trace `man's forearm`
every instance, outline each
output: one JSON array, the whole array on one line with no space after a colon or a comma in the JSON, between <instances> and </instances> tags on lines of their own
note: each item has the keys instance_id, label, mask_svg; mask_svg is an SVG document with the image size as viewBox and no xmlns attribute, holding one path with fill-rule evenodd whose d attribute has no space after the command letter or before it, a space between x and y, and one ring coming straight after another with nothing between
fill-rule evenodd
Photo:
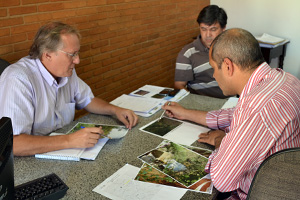
<instances>
[{"instance_id":1,"label":"man's forearm","mask_svg":"<svg viewBox=\"0 0 300 200\"><path fill-rule=\"evenodd\" d=\"M188 110L188 112L186 112L186 114L185 119L191 121L192 121L201 125L206 126L207 126L206 120L206 116L207 112L206 111L192 110Z\"/></svg>"},{"instance_id":2,"label":"man's forearm","mask_svg":"<svg viewBox=\"0 0 300 200\"><path fill-rule=\"evenodd\" d=\"M69 148L67 139L68 135L56 136L36 136L25 134L22 134L14 136L13 141L13 152L15 156L25 156L34 155L38 153L43 153L56 150L62 149Z\"/></svg>"},{"instance_id":3,"label":"man's forearm","mask_svg":"<svg viewBox=\"0 0 300 200\"><path fill-rule=\"evenodd\" d=\"M85 107L85 111L86 110L91 113L99 114L110 115L114 115L116 112L117 107L99 98L95 97L96 98L93 98L91 102Z\"/></svg>"},{"instance_id":4,"label":"man's forearm","mask_svg":"<svg viewBox=\"0 0 300 200\"><path fill-rule=\"evenodd\" d=\"M174 88L177 89L182 89L189 90L186 88L187 82L181 81L175 81L174 84Z\"/></svg>"}]
</instances>

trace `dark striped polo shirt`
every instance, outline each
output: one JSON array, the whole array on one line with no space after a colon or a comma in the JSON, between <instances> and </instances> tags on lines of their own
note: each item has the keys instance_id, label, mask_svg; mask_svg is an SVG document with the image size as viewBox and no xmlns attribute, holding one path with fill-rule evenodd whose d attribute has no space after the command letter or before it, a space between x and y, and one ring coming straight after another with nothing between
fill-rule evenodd
<instances>
[{"instance_id":1,"label":"dark striped polo shirt","mask_svg":"<svg viewBox=\"0 0 300 200\"><path fill-rule=\"evenodd\" d=\"M209 49L205 47L202 43L200 39L200 34L195 41L189 44L184 47L183 48L178 55L176 62L175 77L175 81L184 81L188 82L187 85L188 90L192 93L210 96L220 98L227 98L223 94L216 81L213 77L213 70L209 63Z\"/></svg>"}]
</instances>

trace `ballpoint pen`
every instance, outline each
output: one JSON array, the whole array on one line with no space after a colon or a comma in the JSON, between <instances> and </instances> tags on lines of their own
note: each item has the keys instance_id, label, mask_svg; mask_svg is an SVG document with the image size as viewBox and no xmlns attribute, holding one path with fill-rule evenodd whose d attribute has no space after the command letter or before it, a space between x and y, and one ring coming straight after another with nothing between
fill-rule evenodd
<instances>
[{"instance_id":1,"label":"ballpoint pen","mask_svg":"<svg viewBox=\"0 0 300 200\"><path fill-rule=\"evenodd\" d=\"M158 123L164 115L166 111L165 109L162 114L158 120ZM169 106L171 104L170 100L167 104Z\"/></svg>"},{"instance_id":2,"label":"ballpoint pen","mask_svg":"<svg viewBox=\"0 0 300 200\"><path fill-rule=\"evenodd\" d=\"M112 138L106 135L99 133L98 133L100 136L105 137L111 139L112 139ZM86 128L83 126L81 126L81 128Z\"/></svg>"}]
</instances>

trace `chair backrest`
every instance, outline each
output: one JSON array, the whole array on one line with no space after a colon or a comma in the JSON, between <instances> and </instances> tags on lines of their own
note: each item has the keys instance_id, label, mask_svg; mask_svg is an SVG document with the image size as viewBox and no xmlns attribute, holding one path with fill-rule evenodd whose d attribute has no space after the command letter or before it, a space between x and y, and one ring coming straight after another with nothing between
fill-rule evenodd
<instances>
[{"instance_id":1,"label":"chair backrest","mask_svg":"<svg viewBox=\"0 0 300 200\"><path fill-rule=\"evenodd\" d=\"M291 200L294 199L300 199L300 148L293 148L280 151L270 156L265 160L263 162L258 169L251 184L247 197L247 199L251 200L262 199L280 200L287 199Z\"/></svg>"},{"instance_id":2,"label":"chair backrest","mask_svg":"<svg viewBox=\"0 0 300 200\"><path fill-rule=\"evenodd\" d=\"M0 75L1 75L5 68L11 64L5 60L4 60L0 58Z\"/></svg>"}]
</instances>

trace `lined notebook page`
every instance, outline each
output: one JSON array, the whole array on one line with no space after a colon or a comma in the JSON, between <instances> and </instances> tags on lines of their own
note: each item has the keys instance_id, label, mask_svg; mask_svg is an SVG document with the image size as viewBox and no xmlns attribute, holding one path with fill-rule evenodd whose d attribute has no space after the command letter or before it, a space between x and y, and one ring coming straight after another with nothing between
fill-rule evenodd
<instances>
[{"instance_id":1,"label":"lined notebook page","mask_svg":"<svg viewBox=\"0 0 300 200\"><path fill-rule=\"evenodd\" d=\"M36 154L35 156L36 158L51 159L64 160L68 160L79 161L82 154L85 150L84 148L75 148L73 149L65 149L54 151L49 152L41 154Z\"/></svg>"}]
</instances>

